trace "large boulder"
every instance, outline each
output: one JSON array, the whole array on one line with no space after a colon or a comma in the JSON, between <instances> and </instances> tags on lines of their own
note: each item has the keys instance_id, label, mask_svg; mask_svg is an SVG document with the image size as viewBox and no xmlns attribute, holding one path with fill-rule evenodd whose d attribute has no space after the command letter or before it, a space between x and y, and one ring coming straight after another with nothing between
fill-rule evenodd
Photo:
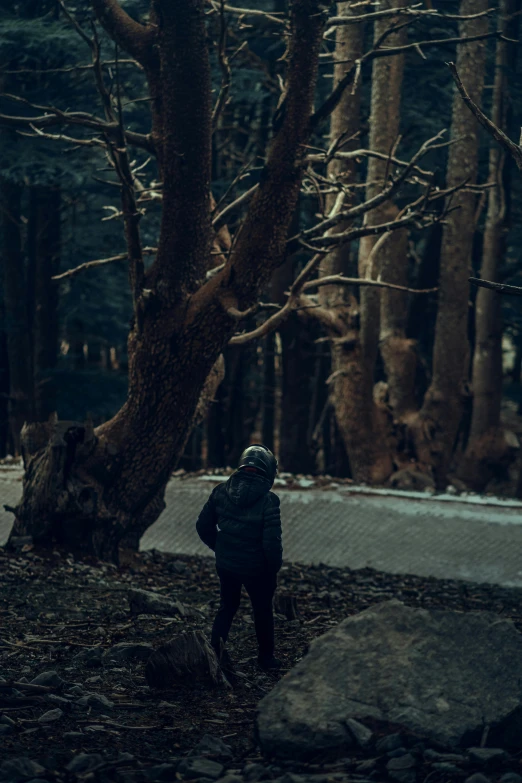
<instances>
[{"instance_id":1,"label":"large boulder","mask_svg":"<svg viewBox=\"0 0 522 783\"><path fill-rule=\"evenodd\" d=\"M445 746L479 745L485 727L489 725L488 744L522 745L522 636L511 622L491 613L460 613L443 610L414 609L394 600L372 607L346 620L311 643L308 655L259 703L257 723L259 741L264 752L277 757L305 758L323 753L345 751L357 743L347 719L366 720L367 725L383 725L390 730L398 725L426 739Z\"/></svg>"}]
</instances>

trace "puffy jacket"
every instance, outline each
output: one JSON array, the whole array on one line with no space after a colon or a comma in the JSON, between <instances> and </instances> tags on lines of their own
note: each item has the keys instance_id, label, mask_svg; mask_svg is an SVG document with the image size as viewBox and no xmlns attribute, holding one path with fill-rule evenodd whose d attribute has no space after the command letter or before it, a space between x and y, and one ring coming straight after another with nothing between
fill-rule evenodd
<instances>
[{"instance_id":1,"label":"puffy jacket","mask_svg":"<svg viewBox=\"0 0 522 783\"><path fill-rule=\"evenodd\" d=\"M271 483L257 474L251 474L244 471L236 471L226 483L218 486L214 489L202 510L197 521L196 528L201 540L216 553L216 566L242 575L262 572L268 570L276 572L282 567L282 538L279 497L270 491Z\"/></svg>"}]
</instances>

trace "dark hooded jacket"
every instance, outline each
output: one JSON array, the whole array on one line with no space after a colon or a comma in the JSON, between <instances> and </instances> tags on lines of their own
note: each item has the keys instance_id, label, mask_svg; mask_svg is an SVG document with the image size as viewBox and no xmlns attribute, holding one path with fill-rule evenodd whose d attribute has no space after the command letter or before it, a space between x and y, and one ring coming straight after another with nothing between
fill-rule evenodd
<instances>
[{"instance_id":1,"label":"dark hooded jacket","mask_svg":"<svg viewBox=\"0 0 522 783\"><path fill-rule=\"evenodd\" d=\"M282 566L282 538L279 497L270 491L272 483L260 475L240 470L234 473L226 483L218 486L214 489L202 510L197 521L196 528L201 540L216 553L216 563L217 567L243 575L250 575L269 570L276 573Z\"/></svg>"}]
</instances>

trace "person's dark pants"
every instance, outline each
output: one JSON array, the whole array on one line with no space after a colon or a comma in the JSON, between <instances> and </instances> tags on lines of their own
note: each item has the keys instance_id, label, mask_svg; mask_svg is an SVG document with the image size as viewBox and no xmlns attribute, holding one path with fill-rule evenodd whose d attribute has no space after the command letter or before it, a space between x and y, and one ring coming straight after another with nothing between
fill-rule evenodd
<instances>
[{"instance_id":1,"label":"person's dark pants","mask_svg":"<svg viewBox=\"0 0 522 783\"><path fill-rule=\"evenodd\" d=\"M265 573L258 575L242 576L229 571L217 568L221 586L221 595L220 606L214 621L211 638L212 647L219 652L221 638L225 644L234 618L240 604L241 589L244 585L252 604L255 628L259 649L259 658L264 659L270 659L274 653L274 633L273 598L277 582L277 575L272 572Z\"/></svg>"}]
</instances>

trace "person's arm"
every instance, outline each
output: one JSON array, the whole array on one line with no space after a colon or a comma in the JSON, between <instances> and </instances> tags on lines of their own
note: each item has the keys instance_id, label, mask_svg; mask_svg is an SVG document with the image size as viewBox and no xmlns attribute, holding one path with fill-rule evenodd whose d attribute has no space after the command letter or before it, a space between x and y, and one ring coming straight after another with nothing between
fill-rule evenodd
<instances>
[{"instance_id":1,"label":"person's arm","mask_svg":"<svg viewBox=\"0 0 522 783\"><path fill-rule=\"evenodd\" d=\"M280 511L280 501L276 494L269 493L264 513L263 540L262 538L263 550L270 570L275 572L279 571L282 565L282 533Z\"/></svg>"},{"instance_id":2,"label":"person's arm","mask_svg":"<svg viewBox=\"0 0 522 783\"><path fill-rule=\"evenodd\" d=\"M201 540L213 551L215 551L217 532L216 526L218 519L213 497L215 491L214 489L200 513L196 525L196 530Z\"/></svg>"}]
</instances>

